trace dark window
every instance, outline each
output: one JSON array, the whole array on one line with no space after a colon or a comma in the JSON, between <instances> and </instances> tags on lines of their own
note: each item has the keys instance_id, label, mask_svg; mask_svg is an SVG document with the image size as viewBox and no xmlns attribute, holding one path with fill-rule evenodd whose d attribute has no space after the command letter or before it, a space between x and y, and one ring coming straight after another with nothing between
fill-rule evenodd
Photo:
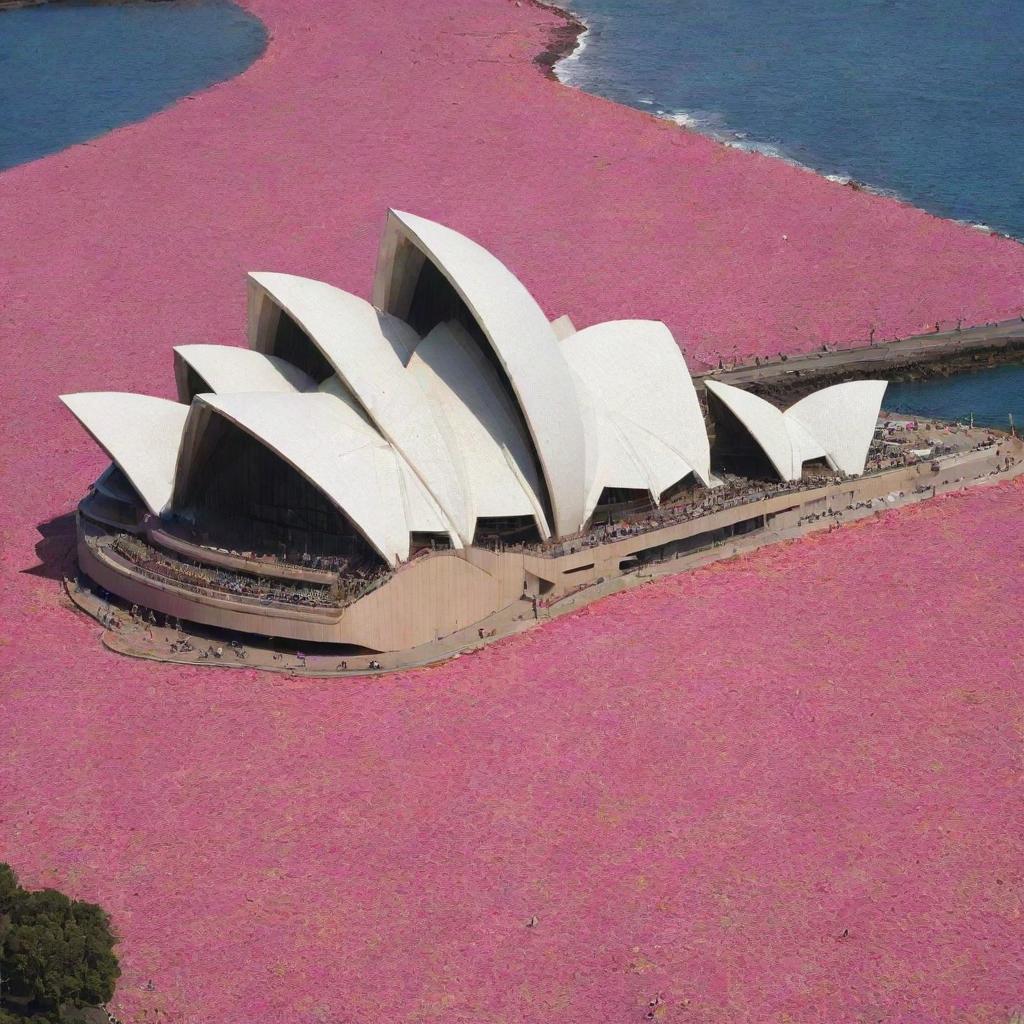
<instances>
[{"instance_id":1,"label":"dark window","mask_svg":"<svg viewBox=\"0 0 1024 1024\"><path fill-rule=\"evenodd\" d=\"M293 561L306 554L339 556L351 559L354 565L377 563L380 559L346 516L336 508L324 494L295 469L239 427L218 416L207 425L199 458L202 463L186 501L200 534L207 542L228 548L275 555Z\"/></svg>"},{"instance_id":2,"label":"dark window","mask_svg":"<svg viewBox=\"0 0 1024 1024\"><path fill-rule=\"evenodd\" d=\"M283 359L302 370L319 383L335 373L333 367L308 335L294 319L281 309L272 345L269 349L270 353Z\"/></svg>"},{"instance_id":3,"label":"dark window","mask_svg":"<svg viewBox=\"0 0 1024 1024\"><path fill-rule=\"evenodd\" d=\"M731 473L753 480L779 480L779 474L761 447L746 428L725 404L716 396L708 392L707 396L710 413L714 423L714 437L711 449L711 457L713 465Z\"/></svg>"}]
</instances>

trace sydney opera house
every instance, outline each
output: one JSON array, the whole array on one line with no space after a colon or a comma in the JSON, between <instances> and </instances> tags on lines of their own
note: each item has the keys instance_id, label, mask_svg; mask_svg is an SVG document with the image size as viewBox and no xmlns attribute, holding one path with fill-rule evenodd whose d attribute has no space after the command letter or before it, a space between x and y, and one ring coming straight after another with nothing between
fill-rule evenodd
<instances>
[{"instance_id":1,"label":"sydney opera house","mask_svg":"<svg viewBox=\"0 0 1024 1024\"><path fill-rule=\"evenodd\" d=\"M758 396L710 379L700 398L679 347L665 324L647 320L612 321L577 330L566 316L550 321L516 276L484 248L446 226L391 210L382 239L371 302L317 281L276 273L252 273L248 282L248 348L194 343L173 350L178 401L134 394L91 392L61 398L112 461L78 508L79 564L85 576L125 601L188 621L259 636L352 645L365 651L397 651L433 642L523 604L525 608L655 559L695 549L718 538L763 528L815 497L781 485L817 472L835 484L863 474L886 383L862 380L822 389L783 411ZM770 480L755 502L708 502L726 480Z\"/></svg>"}]
</instances>

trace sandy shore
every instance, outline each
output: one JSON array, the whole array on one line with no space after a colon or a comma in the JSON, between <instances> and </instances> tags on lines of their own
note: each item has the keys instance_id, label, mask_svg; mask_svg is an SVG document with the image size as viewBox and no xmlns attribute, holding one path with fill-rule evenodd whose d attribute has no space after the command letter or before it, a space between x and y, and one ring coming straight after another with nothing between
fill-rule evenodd
<instances>
[{"instance_id":1,"label":"sandy shore","mask_svg":"<svg viewBox=\"0 0 1024 1024\"><path fill-rule=\"evenodd\" d=\"M250 0L272 35L267 53L243 74L141 123L0 175L0 335L5 371L0 549L0 852L30 885L51 884L109 907L122 940L118 1016L183 1024L339 1021L640 1021L660 995L668 1020L915 1020L1004 1023L1024 988L1019 946L1021 882L1019 744L1022 582L1021 483L956 496L620 595L445 667L374 680L290 680L134 662L102 649L91 626L62 603L60 578L70 567L70 512L103 461L55 400L58 392L112 388L167 395L172 344L242 341L245 270L278 270L318 277L366 295L387 204L439 218L485 243L518 273L552 316L567 312L581 325L628 315L666 319L695 367L868 340L1021 315L1023 247L845 187L551 82L534 63L563 21L545 9L498 0L333 5L330 18L312 0Z\"/></svg>"}]
</instances>

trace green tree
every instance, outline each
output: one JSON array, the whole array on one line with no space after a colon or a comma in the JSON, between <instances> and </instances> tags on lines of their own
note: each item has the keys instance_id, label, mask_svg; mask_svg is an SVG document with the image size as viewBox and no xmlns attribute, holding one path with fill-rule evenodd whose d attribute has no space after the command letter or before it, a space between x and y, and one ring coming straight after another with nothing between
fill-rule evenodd
<instances>
[{"instance_id":1,"label":"green tree","mask_svg":"<svg viewBox=\"0 0 1024 1024\"><path fill-rule=\"evenodd\" d=\"M52 889L30 892L21 888L8 865L0 864L0 1014L5 1008L28 1014L40 1013L47 1020L59 1020L62 1008L94 1006L107 1002L112 996L120 970L113 948L116 940L105 912L94 904L69 899L66 895Z\"/></svg>"}]
</instances>

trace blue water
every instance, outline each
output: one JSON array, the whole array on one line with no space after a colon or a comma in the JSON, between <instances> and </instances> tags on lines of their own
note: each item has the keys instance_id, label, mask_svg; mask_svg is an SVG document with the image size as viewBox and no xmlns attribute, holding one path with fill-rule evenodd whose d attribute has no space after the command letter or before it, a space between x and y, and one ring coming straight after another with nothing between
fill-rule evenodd
<instances>
[{"instance_id":1,"label":"blue water","mask_svg":"<svg viewBox=\"0 0 1024 1024\"><path fill-rule=\"evenodd\" d=\"M562 80L627 104L675 118L733 143L782 155L823 173L856 179L943 216L984 225L1024 239L1024 2L1017 0L674 0L566 0L591 26L582 52L558 65Z\"/></svg>"},{"instance_id":2,"label":"blue water","mask_svg":"<svg viewBox=\"0 0 1024 1024\"><path fill-rule=\"evenodd\" d=\"M842 179L853 179L946 217L984 225L1024 239L1024 0L647 0L566 0L590 27L575 55L559 63L555 72L567 83L690 126L736 146L764 151ZM974 416L977 421L1006 427L1008 413L1024 424L1024 366L1006 366L950 378L891 386L884 404L893 410L950 418Z\"/></svg>"},{"instance_id":3,"label":"blue water","mask_svg":"<svg viewBox=\"0 0 1024 1024\"><path fill-rule=\"evenodd\" d=\"M183 96L239 74L265 49L267 38L263 23L226 0L186 0L172 3L56 4L0 12L0 170L23 163L100 135L121 125L142 120Z\"/></svg>"},{"instance_id":4,"label":"blue water","mask_svg":"<svg viewBox=\"0 0 1024 1024\"><path fill-rule=\"evenodd\" d=\"M926 417L967 420L973 415L975 422L1008 429L1010 413L1019 433L1024 425L1024 364L1011 364L948 377L922 381L890 384L882 405L889 411L910 413Z\"/></svg>"}]
</instances>

